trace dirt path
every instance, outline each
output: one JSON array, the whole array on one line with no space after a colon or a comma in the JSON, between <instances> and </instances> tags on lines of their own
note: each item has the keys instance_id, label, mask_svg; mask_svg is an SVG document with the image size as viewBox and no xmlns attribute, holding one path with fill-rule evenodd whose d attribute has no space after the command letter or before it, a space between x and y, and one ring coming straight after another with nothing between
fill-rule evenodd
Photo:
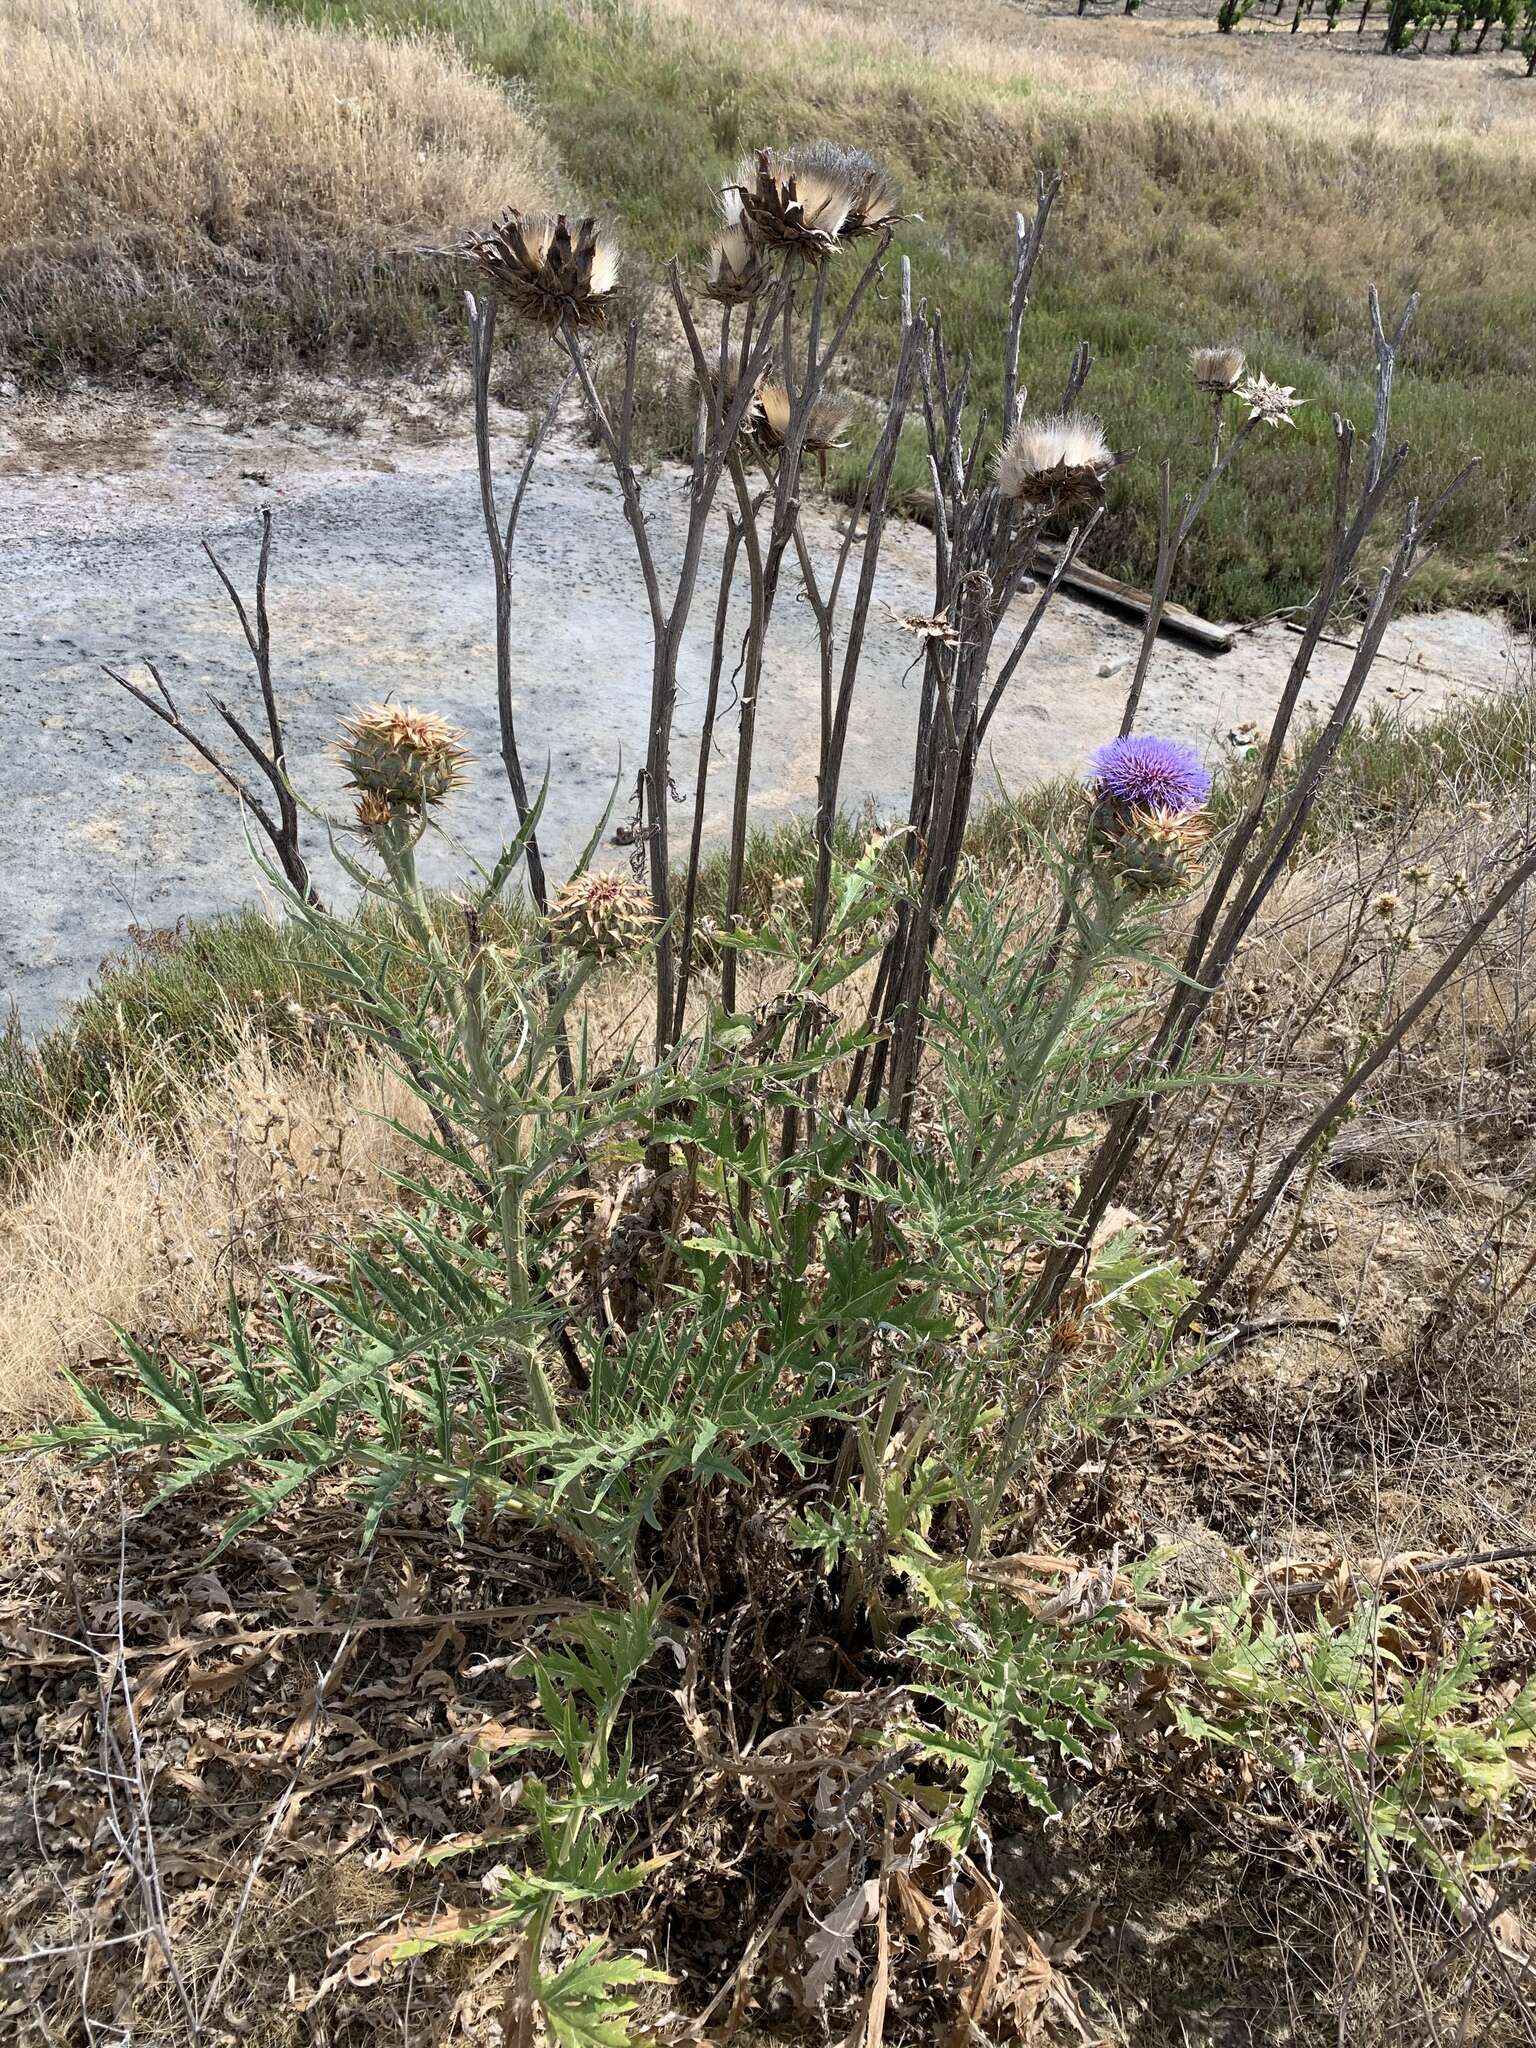
<instances>
[{"instance_id":1,"label":"dirt path","mask_svg":"<svg viewBox=\"0 0 1536 2048\"><path fill-rule=\"evenodd\" d=\"M326 800L340 795L326 745L349 706L391 694L438 709L465 727L478 764L451 817L464 846L484 858L508 831L509 807L496 756L491 597L470 449L397 402L346 432L271 423L233 427L222 411L161 413L95 402L64 419L0 404L0 789L7 852L0 876L0 995L17 1002L30 1029L47 1024L137 925L161 928L234 906L258 893L235 818L216 780L101 673L101 664L156 659L177 699L249 701L250 667L238 625L199 546L206 536L243 589L253 578L261 504L276 512L270 595L277 674L290 712L293 763L300 786ZM586 838L618 776L625 793L644 744L650 661L647 618L617 494L592 455L568 442L543 462L528 493L517 554L517 715L529 773L552 772L545 847L557 874ZM1116 729L1137 632L1079 603L1058 601L994 725L984 791L1083 768L1092 747ZM930 540L919 527L901 527L887 545L847 763L846 800L893 806L905 791L915 710L914 643L894 614L929 608ZM1219 750L1234 723L1266 717L1295 646L1292 634L1269 626L1215 658L1165 643L1147 691L1142 726ZM770 689L760 710L754 804L763 824L810 807L818 724L815 645L806 608L787 594L775 620ZM1517 660L1499 621L1452 613L1395 628L1372 686L1410 709L1436 705L1455 689L1498 687ZM677 712L675 774L686 796L694 776L715 576L706 564ZM667 559L681 533L680 474L660 472L649 496L659 555ZM730 781L730 731L711 775L708 818L718 834ZM1313 676L1318 700L1348 657L1330 648ZM520 437L510 430L498 453L513 468ZM816 538L829 550L837 534L819 518Z\"/></svg>"}]
</instances>

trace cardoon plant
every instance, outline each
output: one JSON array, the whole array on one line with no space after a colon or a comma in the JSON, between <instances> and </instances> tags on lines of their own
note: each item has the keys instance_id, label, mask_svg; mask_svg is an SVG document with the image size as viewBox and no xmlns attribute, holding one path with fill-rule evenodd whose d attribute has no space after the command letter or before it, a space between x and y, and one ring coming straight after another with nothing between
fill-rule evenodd
<instances>
[{"instance_id":1,"label":"cardoon plant","mask_svg":"<svg viewBox=\"0 0 1536 2048\"><path fill-rule=\"evenodd\" d=\"M1298 844L1441 499L1407 507L1328 718L1289 778L1293 722L1318 644L1355 581L1404 459L1387 445L1393 372L1408 315L1389 338L1371 296L1379 403L1362 463L1353 427L1336 418L1327 565L1240 817L1209 849L1209 776L1190 749L1135 729L1179 553L1254 432L1288 421L1296 399L1228 348L1198 351L1190 370L1214 417L1208 458L1178 505L1164 465L1158 573L1120 732L1097 751L1047 909L978 887L966 850L972 798L989 727L1125 459L1078 402L1093 359L1078 347L1057 409L1027 417L1019 370L1026 307L1061 181L1040 178L1032 220L1018 215L996 436L902 263L890 385L867 473L835 544L808 528L806 460L837 446L847 416L830 383L851 326L870 306L900 220L895 183L862 151L826 147L754 153L720 195L724 226L696 302L676 264L667 273L694 416L681 549L664 574L634 447L641 316L621 322L615 398L593 339L623 307L615 252L594 224L505 218L466 248L486 295L468 299L479 485L496 591L496 705L516 828L496 865L446 913L420 892L414 861L464 768L457 735L430 715L385 706L356 715L341 741L358 812L330 826L340 866L384 913L363 927L316 901L286 772L263 600L252 639L271 743L252 752L280 801L268 811L170 703L135 692L253 800L296 916L327 960L343 1013L399 1067L431 1117L397 1214L343 1253L344 1280L286 1296L258 1354L238 1304L220 1366L136 1356L140 1391L120 1407L82 1386L90 1419L62 1434L100 1454L138 1443L168 1456L173 1486L218 1471L242 1478L253 1518L327 1471L366 1502L366 1533L400 1496L430 1486L463 1518L517 1521L563 1550L569 1575L608 1616L570 1690L543 1672L538 1691L571 1779L556 1823L545 1781L530 1774L532 1875L508 1869L495 1923L526 1940L524 2014L555 1989L540 1956L553 1909L615 1898L647 1869L613 1861L652 1790L616 1736L617 1705L656 1640L657 1583L687 1612L688 1678L730 1705L730 1649L745 1587L762 1628L764 1717L786 1712L773 1655L815 1624L900 1703L867 1739L908 1744L863 1774L879 1795L918 1754L965 1779L902 1790L946 1882L962 1873L992 1777L1048 1809L1044 1752L1080 1758L1143 1644L1116 1634L1117 1565L1047 1623L976 1592L992 1552L1027 1550L1042 1509L1033 1466L1049 1445L1113 1427L1165 1379L1195 1292L1175 1260L1111 1225L1163 1096L1184 1079L1199 1017ZM499 306L552 332L624 502L652 644L651 718L625 878L588 870L548 886L515 723L514 551L527 481L570 386L538 422L505 514L491 460L490 393ZM900 449L917 441L934 487L934 590L919 618L918 722L905 811L882 833L850 834L839 796ZM774 683L770 636L786 581L809 605L820 649L816 801L803 917L745 915L756 714ZM677 790L673 714L708 531L723 517L725 541L702 665L709 676L695 788ZM703 815L732 647L731 599L746 595L722 912L705 927ZM641 987L646 1040L593 1047L583 998L603 973ZM1148 996L1163 901L1182 890L1189 936ZM1469 929L1459 961L1536 866L1532 845ZM535 914L494 944L486 925L520 874ZM691 805L685 866L674 872L674 810ZM1096 1126L1099 1141L1075 1177L1060 1157ZM1385 1039L1343 1084L1352 1092L1392 1049ZM713 1743L723 1722L693 1713L691 1739ZM890 1806L856 1840L892 1839Z\"/></svg>"}]
</instances>

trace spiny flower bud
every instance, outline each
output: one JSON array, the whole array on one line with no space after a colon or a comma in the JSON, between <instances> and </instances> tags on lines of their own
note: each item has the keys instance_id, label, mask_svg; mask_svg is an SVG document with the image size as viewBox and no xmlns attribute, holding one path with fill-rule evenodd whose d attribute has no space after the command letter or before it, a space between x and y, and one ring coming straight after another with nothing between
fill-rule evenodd
<instances>
[{"instance_id":1,"label":"spiny flower bud","mask_svg":"<svg viewBox=\"0 0 1536 2048\"><path fill-rule=\"evenodd\" d=\"M601 323L618 282L618 251L604 229L591 217L580 219L573 239L566 214L523 213L514 208L506 211L489 229L471 235L465 248L488 281L517 312L557 327L567 313L577 325Z\"/></svg>"},{"instance_id":2,"label":"spiny flower bud","mask_svg":"<svg viewBox=\"0 0 1536 2048\"><path fill-rule=\"evenodd\" d=\"M440 802L460 784L469 758L458 730L434 714L394 705L377 705L356 712L344 725L337 751L351 787L361 792L357 821L367 830L388 821L382 809L418 814Z\"/></svg>"},{"instance_id":3,"label":"spiny flower bud","mask_svg":"<svg viewBox=\"0 0 1536 2048\"><path fill-rule=\"evenodd\" d=\"M1120 811L1113 808L1101 813L1094 832L1099 845L1110 854L1121 884L1140 894L1188 888L1195 878L1199 856L1209 836L1209 823L1201 813L1173 815L1151 810Z\"/></svg>"},{"instance_id":4,"label":"spiny flower bud","mask_svg":"<svg viewBox=\"0 0 1536 2048\"><path fill-rule=\"evenodd\" d=\"M1060 511L1102 499L1105 479L1124 458L1111 451L1097 418L1078 413L1027 418L1019 423L1004 445L997 462L996 481L1003 496L1018 502Z\"/></svg>"},{"instance_id":5,"label":"spiny flower bud","mask_svg":"<svg viewBox=\"0 0 1536 2048\"><path fill-rule=\"evenodd\" d=\"M1196 347L1189 350L1189 366L1192 380L1200 390L1216 395L1224 395L1233 391L1244 374L1246 363L1243 351L1233 346Z\"/></svg>"},{"instance_id":6,"label":"spiny flower bud","mask_svg":"<svg viewBox=\"0 0 1536 2048\"><path fill-rule=\"evenodd\" d=\"M365 790L360 793L355 809L356 821L362 831L369 832L381 829L389 825L395 816L395 809L388 798L372 790Z\"/></svg>"},{"instance_id":7,"label":"spiny flower bud","mask_svg":"<svg viewBox=\"0 0 1536 2048\"><path fill-rule=\"evenodd\" d=\"M564 884L550 908L547 927L554 948L573 953L579 958L602 962L632 957L643 948L655 928L656 920L648 891L621 875L585 872Z\"/></svg>"}]
</instances>

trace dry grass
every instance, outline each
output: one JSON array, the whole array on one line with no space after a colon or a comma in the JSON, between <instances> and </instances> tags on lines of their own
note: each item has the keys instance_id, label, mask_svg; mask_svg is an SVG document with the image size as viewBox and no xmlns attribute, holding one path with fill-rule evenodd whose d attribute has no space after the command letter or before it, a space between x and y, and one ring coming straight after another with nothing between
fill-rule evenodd
<instances>
[{"instance_id":1,"label":"dry grass","mask_svg":"<svg viewBox=\"0 0 1536 2048\"><path fill-rule=\"evenodd\" d=\"M907 68L915 56L993 92L1029 94L1057 117L1092 106L1117 129L1154 119L1182 126L1208 119L1244 151L1269 129L1338 149L1351 143L1400 144L1417 149L1441 139L1495 161L1536 160L1536 96L1516 89L1526 66L1516 52L1461 63L1377 62L1379 35L1355 43L1351 24L1333 42L1259 34L1218 35L1212 17L1078 19L1026 13L1008 0L962 0L938 12L918 0L772 0L754 13L754 27L787 46L810 50L820 43ZM656 0L662 9L715 28L735 19L723 0Z\"/></svg>"},{"instance_id":2,"label":"dry grass","mask_svg":"<svg viewBox=\"0 0 1536 2048\"><path fill-rule=\"evenodd\" d=\"M116 1330L203 1338L218 1325L229 1289L254 1295L291 1263L323 1261L328 1241L356 1228L386 1196L385 1174L404 1146L381 1119L411 1115L406 1091L371 1060L356 1059L343 1066L275 1067L269 1049L255 1039L209 1082L185 1084L168 1114L126 1112L64 1142L54 1159L0 1207L0 1424L14 1424L69 1406L62 1370L117 1351Z\"/></svg>"},{"instance_id":3,"label":"dry grass","mask_svg":"<svg viewBox=\"0 0 1536 2048\"><path fill-rule=\"evenodd\" d=\"M453 241L469 223L510 202L543 206L560 193L552 162L518 92L481 77L443 40L414 35L393 41L275 20L236 0L0 0L0 163L0 366L29 383L57 386L83 374L131 375L220 391L316 366L389 371L431 352L456 301L451 274L440 258L417 252Z\"/></svg>"},{"instance_id":4,"label":"dry grass","mask_svg":"<svg viewBox=\"0 0 1536 2048\"><path fill-rule=\"evenodd\" d=\"M0 98L0 242L147 228L201 229L217 241L272 223L342 234L442 234L509 202L547 204L554 180L539 134L514 98L472 72L446 45L422 38L386 42L261 18L240 0L0 0L0 37L7 86Z\"/></svg>"}]
</instances>

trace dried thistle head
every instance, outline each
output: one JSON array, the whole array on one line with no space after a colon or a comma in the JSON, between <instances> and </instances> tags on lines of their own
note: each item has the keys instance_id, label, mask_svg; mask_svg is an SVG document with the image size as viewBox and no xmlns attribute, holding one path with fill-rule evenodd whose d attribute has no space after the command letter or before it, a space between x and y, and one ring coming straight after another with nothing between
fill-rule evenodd
<instances>
[{"instance_id":1,"label":"dried thistle head","mask_svg":"<svg viewBox=\"0 0 1536 2048\"><path fill-rule=\"evenodd\" d=\"M897 224L901 220L899 187L889 170L865 150L824 141L792 154L803 175L814 175L847 196L847 208L839 236L846 242Z\"/></svg>"},{"instance_id":2,"label":"dried thistle head","mask_svg":"<svg viewBox=\"0 0 1536 2048\"><path fill-rule=\"evenodd\" d=\"M356 823L363 832L372 832L388 826L396 815L395 808L387 797L376 791L364 789L359 795L355 810Z\"/></svg>"},{"instance_id":3,"label":"dried thistle head","mask_svg":"<svg viewBox=\"0 0 1536 2048\"><path fill-rule=\"evenodd\" d=\"M510 208L488 229L470 236L466 249L486 279L518 313L556 327L567 314L577 325L601 323L618 282L618 251L609 234L591 217L580 219L573 237L566 214L525 213Z\"/></svg>"},{"instance_id":4,"label":"dried thistle head","mask_svg":"<svg viewBox=\"0 0 1536 2048\"><path fill-rule=\"evenodd\" d=\"M1295 424L1291 414L1305 401L1297 397L1293 387L1282 386L1270 380L1260 372L1254 371L1235 386L1237 396L1250 407L1250 421L1259 421L1271 427L1289 426Z\"/></svg>"},{"instance_id":5,"label":"dried thistle head","mask_svg":"<svg viewBox=\"0 0 1536 2048\"><path fill-rule=\"evenodd\" d=\"M1233 391L1244 374L1246 363L1243 351L1235 346L1193 347L1189 352L1189 370L1196 388L1214 395L1224 395Z\"/></svg>"},{"instance_id":6,"label":"dried thistle head","mask_svg":"<svg viewBox=\"0 0 1536 2048\"><path fill-rule=\"evenodd\" d=\"M755 240L766 248L795 249L817 258L832 252L843 234L857 196L856 188L826 167L810 161L811 152L760 150L739 167L734 184L725 189L728 220L732 206Z\"/></svg>"},{"instance_id":7,"label":"dried thistle head","mask_svg":"<svg viewBox=\"0 0 1536 2048\"><path fill-rule=\"evenodd\" d=\"M559 891L549 910L548 929L552 946L582 959L604 962L633 957L642 950L657 923L648 891L625 875L589 872L573 877Z\"/></svg>"},{"instance_id":8,"label":"dried thistle head","mask_svg":"<svg viewBox=\"0 0 1536 2048\"><path fill-rule=\"evenodd\" d=\"M960 630L949 618L946 610L931 615L893 613L895 622L900 629L913 634L925 643L933 643L949 647L959 647L961 640Z\"/></svg>"},{"instance_id":9,"label":"dried thistle head","mask_svg":"<svg viewBox=\"0 0 1536 2048\"><path fill-rule=\"evenodd\" d=\"M707 296L721 304L736 305L748 303L759 295L769 281L769 266L763 250L739 218L728 220L713 244L707 261L705 289Z\"/></svg>"},{"instance_id":10,"label":"dried thistle head","mask_svg":"<svg viewBox=\"0 0 1536 2048\"><path fill-rule=\"evenodd\" d=\"M403 812L417 816L444 800L461 782L469 758L460 731L435 714L395 705L377 705L359 710L345 722L337 751L351 787L359 791L358 822L369 830L388 821L379 808L386 805L390 816Z\"/></svg>"},{"instance_id":11,"label":"dried thistle head","mask_svg":"<svg viewBox=\"0 0 1536 2048\"><path fill-rule=\"evenodd\" d=\"M813 401L806 424L804 446L806 452L822 456L846 445L844 436L852 410L832 396L821 396ZM754 431L764 446L775 450L781 447L789 431L793 406L787 389L781 384L769 381L760 385L756 397L753 418Z\"/></svg>"},{"instance_id":12,"label":"dried thistle head","mask_svg":"<svg viewBox=\"0 0 1536 2048\"><path fill-rule=\"evenodd\" d=\"M1098 418L1079 413L1027 417L1019 423L1004 445L997 462L996 479L1000 493L1013 501L1059 511L1102 498L1105 479L1123 458L1111 451Z\"/></svg>"}]
</instances>

